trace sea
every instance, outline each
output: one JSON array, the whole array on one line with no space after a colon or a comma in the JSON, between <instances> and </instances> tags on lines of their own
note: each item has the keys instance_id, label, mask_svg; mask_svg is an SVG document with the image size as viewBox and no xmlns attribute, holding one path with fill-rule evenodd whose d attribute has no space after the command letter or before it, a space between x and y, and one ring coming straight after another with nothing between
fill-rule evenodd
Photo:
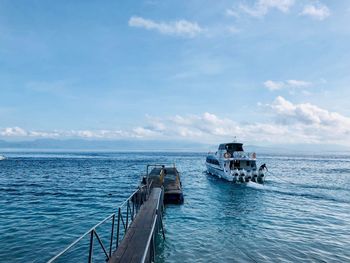
<instances>
[{"instance_id":1,"label":"sea","mask_svg":"<svg viewBox=\"0 0 350 263\"><path fill-rule=\"evenodd\" d=\"M350 262L350 153L257 154L259 164L266 163L269 171L264 184L233 184L207 174L205 166L205 153L151 152L12 152L3 153L7 158L0 161L0 262L46 262L93 226L110 214L135 190L146 171L146 165L154 163L175 163L181 175L185 201L183 205L166 205L163 217L165 240L158 233L156 262ZM87 241L83 239L82 252L75 254L74 249L58 262L86 262L88 254ZM97 245L94 249L96 254L100 253Z\"/></svg>"}]
</instances>

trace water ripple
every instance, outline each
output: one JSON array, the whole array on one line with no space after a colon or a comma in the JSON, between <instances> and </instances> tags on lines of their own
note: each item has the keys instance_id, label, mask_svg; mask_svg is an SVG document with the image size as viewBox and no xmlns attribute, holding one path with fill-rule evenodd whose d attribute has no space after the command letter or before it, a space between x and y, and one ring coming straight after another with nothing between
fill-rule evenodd
<instances>
[{"instance_id":1,"label":"water ripple","mask_svg":"<svg viewBox=\"0 0 350 263\"><path fill-rule=\"evenodd\" d=\"M350 157L345 155L284 156L276 155L262 155L260 161L267 163L271 172L264 185L252 183L245 185L235 185L205 174L204 162L205 155L201 153L38 153L10 153L7 160L0 161L0 262L44 262L110 213L136 188L147 163L164 162L175 162L181 172L185 197L185 205L167 205L164 217L164 223L166 231L166 239L157 241L158 250L157 262L350 262L350 214ZM62 262L85 261L88 240L83 240ZM109 224L100 230L103 235L108 233Z\"/></svg>"}]
</instances>

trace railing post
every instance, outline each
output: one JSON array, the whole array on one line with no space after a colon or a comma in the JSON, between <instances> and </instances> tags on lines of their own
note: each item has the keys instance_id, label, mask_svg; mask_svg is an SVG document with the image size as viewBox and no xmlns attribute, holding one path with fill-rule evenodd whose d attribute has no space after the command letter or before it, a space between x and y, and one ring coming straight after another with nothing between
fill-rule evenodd
<instances>
[{"instance_id":1,"label":"railing post","mask_svg":"<svg viewBox=\"0 0 350 263\"><path fill-rule=\"evenodd\" d=\"M132 205L133 203L132 208L132 221L135 217L135 199L133 195L133 200Z\"/></svg>"},{"instance_id":2,"label":"railing post","mask_svg":"<svg viewBox=\"0 0 350 263\"><path fill-rule=\"evenodd\" d=\"M155 237L154 233L156 232L153 232L152 237L152 247L151 245L152 257L151 256L152 261L150 262L154 262L155 260Z\"/></svg>"},{"instance_id":3,"label":"railing post","mask_svg":"<svg viewBox=\"0 0 350 263\"><path fill-rule=\"evenodd\" d=\"M137 195L137 200L136 213L138 213L140 206L142 195L142 188L139 188Z\"/></svg>"},{"instance_id":4,"label":"railing post","mask_svg":"<svg viewBox=\"0 0 350 263\"><path fill-rule=\"evenodd\" d=\"M111 237L110 240L109 256L110 258L112 254L113 239L114 233L115 218L115 214L113 214L112 221Z\"/></svg>"},{"instance_id":5,"label":"railing post","mask_svg":"<svg viewBox=\"0 0 350 263\"><path fill-rule=\"evenodd\" d=\"M93 252L93 244L94 232L94 228L91 232L90 239L89 254L88 263L91 263L92 262Z\"/></svg>"},{"instance_id":6,"label":"railing post","mask_svg":"<svg viewBox=\"0 0 350 263\"><path fill-rule=\"evenodd\" d=\"M116 244L116 249L118 248L119 242L120 226L120 221L121 209L119 206L118 211L118 218L117 231L117 235L116 239L117 237Z\"/></svg>"},{"instance_id":7,"label":"railing post","mask_svg":"<svg viewBox=\"0 0 350 263\"><path fill-rule=\"evenodd\" d=\"M160 222L160 227L162 231L163 238L165 241L165 235L163 223L162 215L160 213L160 218L159 216L160 221L159 224Z\"/></svg>"},{"instance_id":8,"label":"railing post","mask_svg":"<svg viewBox=\"0 0 350 263\"><path fill-rule=\"evenodd\" d=\"M129 199L127 202L127 210L126 221L125 234L128 228L128 224L129 212Z\"/></svg>"}]
</instances>

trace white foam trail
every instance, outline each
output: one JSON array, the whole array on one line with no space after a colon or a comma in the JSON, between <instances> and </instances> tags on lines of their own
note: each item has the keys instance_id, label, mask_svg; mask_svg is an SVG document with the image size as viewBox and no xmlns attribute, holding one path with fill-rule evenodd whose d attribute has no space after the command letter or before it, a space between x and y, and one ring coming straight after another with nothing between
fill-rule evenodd
<instances>
[{"instance_id":1,"label":"white foam trail","mask_svg":"<svg viewBox=\"0 0 350 263\"><path fill-rule=\"evenodd\" d=\"M251 182L246 183L246 186L249 187L256 189L266 189L266 186L265 185L253 182L249 181Z\"/></svg>"}]
</instances>

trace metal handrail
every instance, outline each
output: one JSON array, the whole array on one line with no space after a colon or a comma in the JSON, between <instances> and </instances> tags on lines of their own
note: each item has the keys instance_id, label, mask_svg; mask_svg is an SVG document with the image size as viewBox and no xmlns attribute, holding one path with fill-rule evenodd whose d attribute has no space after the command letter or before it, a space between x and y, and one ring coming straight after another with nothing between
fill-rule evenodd
<instances>
[{"instance_id":1,"label":"metal handrail","mask_svg":"<svg viewBox=\"0 0 350 263\"><path fill-rule=\"evenodd\" d=\"M141 263L142 263L146 262L147 254L148 254L151 243L152 240L152 246L153 244L154 232L157 221L158 214L158 210L156 210L156 215L152 225L151 232L148 238L145 250L142 258L140 262ZM150 257L150 261L152 261L152 256L151 254ZM151 253L152 254L152 250Z\"/></svg>"},{"instance_id":2,"label":"metal handrail","mask_svg":"<svg viewBox=\"0 0 350 263\"><path fill-rule=\"evenodd\" d=\"M158 194L160 195L158 199L159 200L156 208L156 212L154 220L152 226L150 234L148 238L144 252L141 260L140 263L145 263L147 258L148 253L150 253L149 258L149 262L154 262L155 250L155 234L156 234L155 230L157 223L161 225L164 240L165 238L163 225L162 218L162 213L164 209L163 204L164 193L164 189L162 187L162 191ZM158 228L159 230L159 226L158 224Z\"/></svg>"},{"instance_id":3,"label":"metal handrail","mask_svg":"<svg viewBox=\"0 0 350 263\"><path fill-rule=\"evenodd\" d=\"M152 181L149 185L145 185L140 187L136 190L118 207L117 211L111 214L90 229L65 248L65 249L49 260L48 263L52 263L67 252L84 238L88 235L90 235L89 258L88 262L92 262L93 252L93 247L94 235L107 258L107 260L111 258L114 236L115 220L117 216L117 227L116 244L116 248L118 247L120 240L120 230L121 222L123 223L124 233L121 240L123 239L127 230L129 226L129 218L131 224L141 207L143 202L147 200L149 196L149 188L152 183ZM112 218L111 234L108 254L103 244L101 239L96 230L100 226L104 223ZM126 206L126 220L124 221L122 209ZM130 201L136 198L136 208L134 200L133 201L132 209L130 206ZM146 190L145 194L144 194L143 190ZM139 193L142 196L138 196Z\"/></svg>"}]
</instances>

